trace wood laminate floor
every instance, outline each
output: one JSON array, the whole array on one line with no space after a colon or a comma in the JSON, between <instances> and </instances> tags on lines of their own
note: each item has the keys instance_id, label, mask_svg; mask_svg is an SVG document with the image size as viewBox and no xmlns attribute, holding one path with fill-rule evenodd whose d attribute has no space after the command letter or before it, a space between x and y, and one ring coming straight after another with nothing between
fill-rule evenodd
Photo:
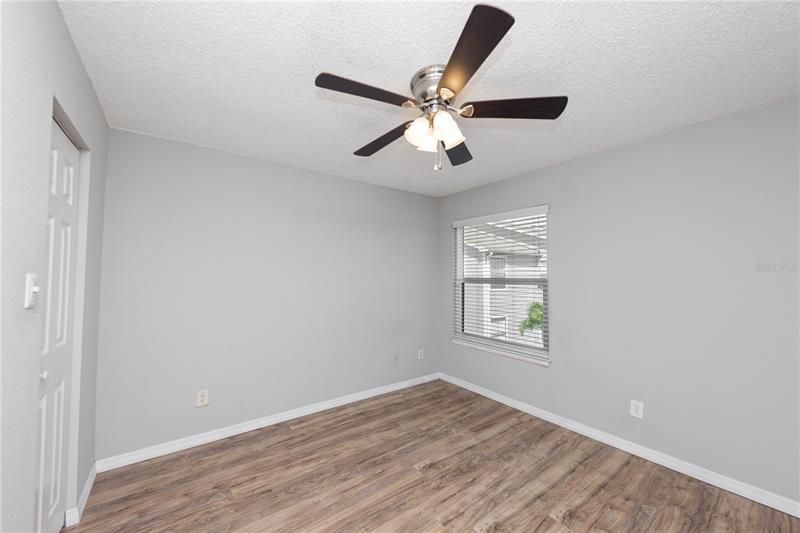
<instances>
[{"instance_id":1,"label":"wood laminate floor","mask_svg":"<svg viewBox=\"0 0 800 533\"><path fill-rule=\"evenodd\" d=\"M675 531L800 532L800 520L441 381L437 381L290 421L98 475L81 523L67 532L158 531L220 532L311 531L538 531L551 532L616 531Z\"/></svg>"}]
</instances>

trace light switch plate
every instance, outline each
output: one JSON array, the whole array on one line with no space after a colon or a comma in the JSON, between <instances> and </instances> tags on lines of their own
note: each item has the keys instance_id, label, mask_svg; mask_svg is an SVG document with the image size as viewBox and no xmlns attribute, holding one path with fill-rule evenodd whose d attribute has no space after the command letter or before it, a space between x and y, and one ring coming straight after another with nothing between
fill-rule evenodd
<instances>
[{"instance_id":1,"label":"light switch plate","mask_svg":"<svg viewBox=\"0 0 800 533\"><path fill-rule=\"evenodd\" d=\"M26 273L25 281L24 302L23 309L32 309L36 306L40 289L38 282L38 276L34 273Z\"/></svg>"}]
</instances>

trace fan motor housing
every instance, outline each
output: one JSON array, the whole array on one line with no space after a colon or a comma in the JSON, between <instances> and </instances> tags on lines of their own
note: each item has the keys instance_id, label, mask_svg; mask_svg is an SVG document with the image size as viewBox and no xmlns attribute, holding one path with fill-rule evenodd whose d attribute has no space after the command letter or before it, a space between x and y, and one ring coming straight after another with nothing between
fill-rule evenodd
<instances>
[{"instance_id":1,"label":"fan motor housing","mask_svg":"<svg viewBox=\"0 0 800 533\"><path fill-rule=\"evenodd\" d=\"M416 101L422 103L438 99L437 88L445 69L445 65L439 64L435 64L426 66L418 70L413 76L410 83L410 89Z\"/></svg>"}]
</instances>

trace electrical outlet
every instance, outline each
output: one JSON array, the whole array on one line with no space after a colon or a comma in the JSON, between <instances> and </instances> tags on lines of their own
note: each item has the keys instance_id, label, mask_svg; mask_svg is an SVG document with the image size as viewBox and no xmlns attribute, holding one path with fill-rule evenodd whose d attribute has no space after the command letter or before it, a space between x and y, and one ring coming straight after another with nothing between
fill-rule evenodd
<instances>
[{"instance_id":1,"label":"electrical outlet","mask_svg":"<svg viewBox=\"0 0 800 533\"><path fill-rule=\"evenodd\" d=\"M394 353L392 357L393 365L395 366L399 366L399 355L398 353Z\"/></svg>"},{"instance_id":2,"label":"electrical outlet","mask_svg":"<svg viewBox=\"0 0 800 533\"><path fill-rule=\"evenodd\" d=\"M644 419L644 402L638 400L630 399L630 410L629 412L630 416L640 419Z\"/></svg>"},{"instance_id":3,"label":"electrical outlet","mask_svg":"<svg viewBox=\"0 0 800 533\"><path fill-rule=\"evenodd\" d=\"M202 389L197 391L196 396L196 407L204 407L208 405L209 401L209 394L208 389Z\"/></svg>"},{"instance_id":4,"label":"electrical outlet","mask_svg":"<svg viewBox=\"0 0 800 533\"><path fill-rule=\"evenodd\" d=\"M418 357L418 360L423 360L424 358L424 349L419 349L417 353Z\"/></svg>"}]
</instances>

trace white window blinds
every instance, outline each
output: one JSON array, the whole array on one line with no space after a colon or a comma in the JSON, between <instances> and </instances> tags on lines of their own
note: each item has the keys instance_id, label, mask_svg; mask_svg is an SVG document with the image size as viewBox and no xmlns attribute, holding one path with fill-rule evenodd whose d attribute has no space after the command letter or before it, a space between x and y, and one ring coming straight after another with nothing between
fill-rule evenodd
<instances>
[{"instance_id":1,"label":"white window blinds","mask_svg":"<svg viewBox=\"0 0 800 533\"><path fill-rule=\"evenodd\" d=\"M509 355L548 361L547 205L533 208L455 222L454 227L454 340Z\"/></svg>"}]
</instances>

